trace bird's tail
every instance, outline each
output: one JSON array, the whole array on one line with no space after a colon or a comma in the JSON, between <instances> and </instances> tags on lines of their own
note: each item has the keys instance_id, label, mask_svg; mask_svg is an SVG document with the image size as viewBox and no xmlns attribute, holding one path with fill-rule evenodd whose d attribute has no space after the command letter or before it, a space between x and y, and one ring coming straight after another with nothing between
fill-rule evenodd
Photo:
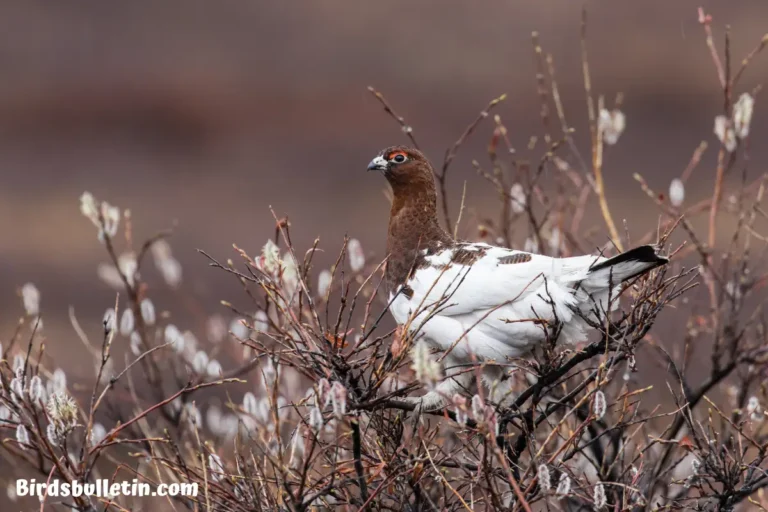
<instances>
[{"instance_id":1,"label":"bird's tail","mask_svg":"<svg viewBox=\"0 0 768 512\"><path fill-rule=\"evenodd\" d=\"M668 262L668 258L660 255L657 248L651 245L645 245L631 249L620 254L592 265L588 271L586 277L581 284L585 289L599 289L617 285L632 278L647 272Z\"/></svg>"},{"instance_id":2,"label":"bird's tail","mask_svg":"<svg viewBox=\"0 0 768 512\"><path fill-rule=\"evenodd\" d=\"M562 266L561 280L568 284L572 291L572 301L568 302L562 301L567 308L596 319L601 318L603 312L615 310L620 305L616 299L621 292L621 283L669 262L667 258L660 255L656 247L649 245L634 248L610 258L605 258L589 255L566 258L559 260ZM576 341L584 340L588 324L577 316L572 321L563 323L565 339ZM558 312L559 318L568 318L573 315L563 315Z\"/></svg>"}]
</instances>

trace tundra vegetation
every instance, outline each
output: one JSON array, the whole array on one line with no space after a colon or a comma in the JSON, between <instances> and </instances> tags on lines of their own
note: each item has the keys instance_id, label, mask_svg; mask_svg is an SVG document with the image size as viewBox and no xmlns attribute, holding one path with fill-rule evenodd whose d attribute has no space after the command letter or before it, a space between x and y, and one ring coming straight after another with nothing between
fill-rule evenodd
<instances>
[{"instance_id":1,"label":"tundra vegetation","mask_svg":"<svg viewBox=\"0 0 768 512\"><path fill-rule=\"evenodd\" d=\"M723 94L712 99L723 111L707 126L685 169L669 169L668 190L656 190L638 173L636 193L659 222L653 232L637 233L605 191L604 178L626 171L604 167L604 153L622 150L622 138L644 136L627 129L621 94L609 103L591 81L584 14L581 43L587 119L574 121L562 109L553 59L534 33L532 51L538 70L532 81L541 109L541 135L524 139L495 112L504 97L493 100L449 148L436 174L444 226L467 238L558 256L603 252L606 256L640 243L658 243L672 263L628 284L615 313L600 312L589 342L565 347L554 337L527 359L496 362L507 366L513 392L501 401L485 386L450 397L449 408L424 413L418 422L409 421L414 405L399 399L422 393L443 376L440 355L430 353L387 318L388 295L382 284L386 256L367 253L355 238L346 239L330 270L313 264L321 243L293 240L289 219L274 214L275 228L260 254L206 249L198 258L243 288L195 329L174 325L171 313L184 305L154 303L153 289L179 286L183 272L171 249L169 231L142 238L132 227L130 213L85 193L80 199L83 216L94 224L106 261L97 269L100 280L116 289L114 304L105 305L102 339L90 339L71 310L71 326L96 370L90 382L73 382L47 357L40 292L31 282L19 288L21 319L15 332L3 334L0 358L0 431L4 464L14 464L17 477L34 475L40 481L137 480L150 483L197 483L201 492L195 497L42 498L41 510L181 510L230 511L277 510L764 510L768 505L768 433L764 412L768 374L768 331L763 310L765 295L765 173L749 158L750 122L759 90L742 90L739 81L768 42L767 35L745 56L731 56L729 41L714 41L711 17L699 11L702 36ZM446 195L453 161L466 139L491 133L486 152L475 160L476 186L490 186L499 199L493 216L469 216L470 206ZM371 88L372 97L398 125L411 145L418 147L418 134L380 92ZM708 194L693 198L685 190L692 179L713 184ZM579 147L572 133L588 128L591 147ZM152 263L162 281L147 283L142 276ZM598 216L585 214L594 203Z\"/></svg>"}]
</instances>

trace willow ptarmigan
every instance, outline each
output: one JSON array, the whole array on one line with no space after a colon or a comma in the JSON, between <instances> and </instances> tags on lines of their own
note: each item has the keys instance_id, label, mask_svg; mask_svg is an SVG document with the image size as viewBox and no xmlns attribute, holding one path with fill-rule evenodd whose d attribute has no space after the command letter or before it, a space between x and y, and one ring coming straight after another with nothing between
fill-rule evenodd
<instances>
[{"instance_id":1,"label":"willow ptarmigan","mask_svg":"<svg viewBox=\"0 0 768 512\"><path fill-rule=\"evenodd\" d=\"M604 310L610 300L615 306L621 283L668 262L652 245L640 246L610 258L591 255L563 258L556 258L479 243L467 243L456 240L439 226L436 207L437 197L431 164L420 151L395 145L384 150L369 163L368 170L380 171L391 185L394 194L388 227L386 279L390 294L390 311L398 324L405 325L416 337L444 353L443 361L446 377L435 388L420 399L419 408L427 410L441 407L455 394L468 387L474 373L466 370L473 360L506 364L511 359L525 356L546 340L552 326L557 326L560 342L572 343L585 340L588 325L582 317ZM499 365L484 365L483 380L490 384L501 377L503 370Z\"/></svg>"}]
</instances>

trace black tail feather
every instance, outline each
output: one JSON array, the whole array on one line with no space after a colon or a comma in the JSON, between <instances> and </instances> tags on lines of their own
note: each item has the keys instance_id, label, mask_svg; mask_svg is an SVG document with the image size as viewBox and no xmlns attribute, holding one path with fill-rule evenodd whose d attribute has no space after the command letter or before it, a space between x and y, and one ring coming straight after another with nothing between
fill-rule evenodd
<instances>
[{"instance_id":1,"label":"black tail feather","mask_svg":"<svg viewBox=\"0 0 768 512\"><path fill-rule=\"evenodd\" d=\"M623 281L627 280L649 271L652 269L665 264L669 261L666 257L659 255L657 248L651 245L644 245L626 251L593 266L589 272L591 273L626 263L647 263L647 265L638 267L638 271L622 277Z\"/></svg>"}]
</instances>

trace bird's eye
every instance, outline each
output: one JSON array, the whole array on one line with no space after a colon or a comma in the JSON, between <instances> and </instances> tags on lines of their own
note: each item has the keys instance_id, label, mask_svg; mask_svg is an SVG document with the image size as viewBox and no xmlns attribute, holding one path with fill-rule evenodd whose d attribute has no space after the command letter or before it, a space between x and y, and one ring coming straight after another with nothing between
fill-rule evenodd
<instances>
[{"instance_id":1,"label":"bird's eye","mask_svg":"<svg viewBox=\"0 0 768 512\"><path fill-rule=\"evenodd\" d=\"M397 153L393 155L392 155L390 159L392 161L396 163L402 163L406 161L407 159L406 155L403 153Z\"/></svg>"}]
</instances>

